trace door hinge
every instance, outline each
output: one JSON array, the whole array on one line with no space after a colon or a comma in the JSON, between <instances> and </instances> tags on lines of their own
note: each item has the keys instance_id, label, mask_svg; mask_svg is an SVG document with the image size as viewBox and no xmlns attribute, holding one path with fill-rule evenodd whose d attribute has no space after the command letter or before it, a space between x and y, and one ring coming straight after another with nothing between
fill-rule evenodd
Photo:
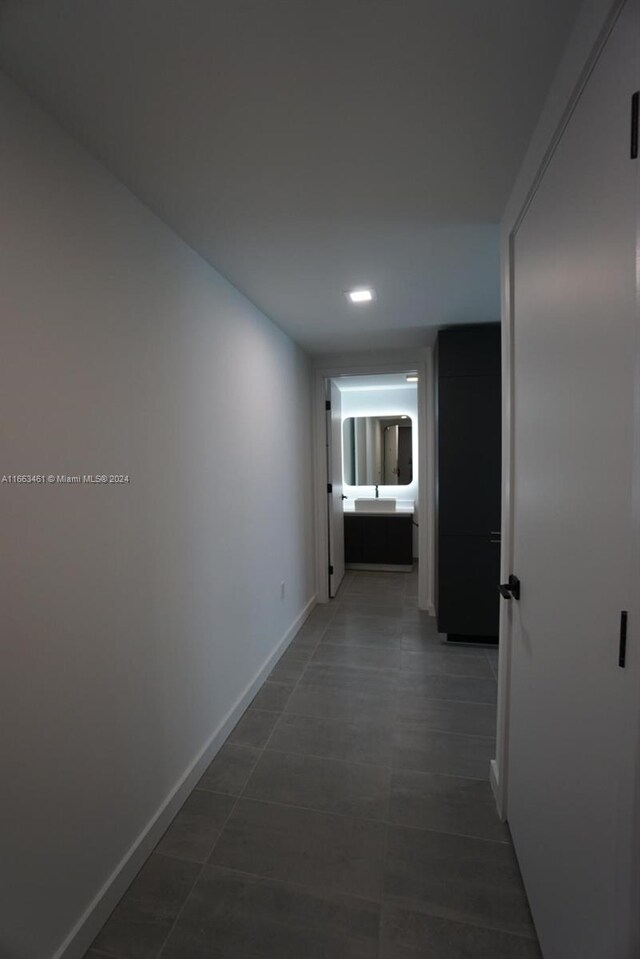
<instances>
[{"instance_id":1,"label":"door hinge","mask_svg":"<svg viewBox=\"0 0 640 959\"><path fill-rule=\"evenodd\" d=\"M331 409L331 403L328 399L325 403L325 409L326 411L330 411Z\"/></svg>"},{"instance_id":2,"label":"door hinge","mask_svg":"<svg viewBox=\"0 0 640 959\"><path fill-rule=\"evenodd\" d=\"M334 574L334 569L333 565L329 565L328 570L329 570L329 574L330 576Z\"/></svg>"},{"instance_id":3,"label":"door hinge","mask_svg":"<svg viewBox=\"0 0 640 959\"><path fill-rule=\"evenodd\" d=\"M640 98L640 91L636 91L632 96L631 103L631 124L630 147L630 153L631 159L638 159L638 130L639 120Z\"/></svg>"},{"instance_id":4,"label":"door hinge","mask_svg":"<svg viewBox=\"0 0 640 959\"><path fill-rule=\"evenodd\" d=\"M620 616L619 654L618 664L621 668L625 668L626 664L627 623L628 617L627 610L622 610Z\"/></svg>"},{"instance_id":5,"label":"door hinge","mask_svg":"<svg viewBox=\"0 0 640 959\"><path fill-rule=\"evenodd\" d=\"M328 483L327 486L327 493L331 494L333 490L333 488L332 483Z\"/></svg>"}]
</instances>

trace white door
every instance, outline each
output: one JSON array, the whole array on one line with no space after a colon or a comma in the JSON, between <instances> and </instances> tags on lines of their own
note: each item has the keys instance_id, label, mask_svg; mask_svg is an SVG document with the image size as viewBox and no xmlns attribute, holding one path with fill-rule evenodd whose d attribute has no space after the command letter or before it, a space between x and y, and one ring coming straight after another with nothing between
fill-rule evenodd
<instances>
[{"instance_id":1,"label":"white door","mask_svg":"<svg viewBox=\"0 0 640 959\"><path fill-rule=\"evenodd\" d=\"M328 510L329 524L329 597L335 597L344 576L345 568L344 549L343 480L342 446L341 392L332 380L329 391L330 408L327 414L327 438L329 498Z\"/></svg>"},{"instance_id":2,"label":"white door","mask_svg":"<svg viewBox=\"0 0 640 959\"><path fill-rule=\"evenodd\" d=\"M514 571L521 580L521 601L510 600L512 640L508 742L508 818L545 959L639 959L637 891L632 880L639 860L637 769L639 750L640 655L638 612L637 518L632 516L633 473L639 423L634 408L638 330L635 265L638 206L638 162L630 154L631 96L639 88L639 0L627 1L582 94L514 239L514 490ZM626 668L618 666L621 611L629 612Z\"/></svg>"}]
</instances>

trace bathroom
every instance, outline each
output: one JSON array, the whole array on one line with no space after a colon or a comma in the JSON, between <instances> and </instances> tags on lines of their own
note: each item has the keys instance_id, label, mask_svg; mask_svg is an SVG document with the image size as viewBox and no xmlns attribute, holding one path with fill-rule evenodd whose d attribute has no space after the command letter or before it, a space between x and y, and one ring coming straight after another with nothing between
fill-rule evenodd
<instances>
[{"instance_id":1,"label":"bathroom","mask_svg":"<svg viewBox=\"0 0 640 959\"><path fill-rule=\"evenodd\" d=\"M418 380L416 372L340 377L332 380L332 391L340 390L342 485L344 519L345 567L351 569L410 572L417 562L419 525L418 497L419 485L418 454Z\"/></svg>"}]
</instances>

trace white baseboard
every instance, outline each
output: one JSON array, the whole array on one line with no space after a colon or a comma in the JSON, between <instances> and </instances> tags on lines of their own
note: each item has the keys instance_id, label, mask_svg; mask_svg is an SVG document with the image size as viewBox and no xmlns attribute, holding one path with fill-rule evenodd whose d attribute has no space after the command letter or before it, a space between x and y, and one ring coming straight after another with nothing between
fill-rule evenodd
<instances>
[{"instance_id":1,"label":"white baseboard","mask_svg":"<svg viewBox=\"0 0 640 959\"><path fill-rule=\"evenodd\" d=\"M271 670L316 606L316 597L313 596L292 624L269 656L199 752L111 874L83 914L51 959L82 959L92 942L191 792L256 694Z\"/></svg>"}]
</instances>

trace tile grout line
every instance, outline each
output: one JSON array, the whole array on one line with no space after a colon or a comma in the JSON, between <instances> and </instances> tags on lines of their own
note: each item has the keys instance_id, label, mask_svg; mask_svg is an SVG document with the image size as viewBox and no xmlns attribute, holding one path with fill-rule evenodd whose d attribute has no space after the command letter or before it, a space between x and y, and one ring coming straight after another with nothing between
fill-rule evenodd
<instances>
[{"instance_id":1,"label":"tile grout line","mask_svg":"<svg viewBox=\"0 0 640 959\"><path fill-rule=\"evenodd\" d=\"M291 686L291 690L281 710L277 712L274 711L278 717L271 731L268 735L262 747L260 747L259 753L248 777L238 796L236 801L243 797L245 791L250 780L265 752L270 741L284 714L286 706L301 680L309 663L306 663L301 674L293 684L286 684ZM320 639L328 627L325 628L313 649L315 650L320 641ZM269 681L269 676L261 688ZM215 845L210 854L212 856L215 849ZM333 616L329 616L328 618L329 622ZM274 669L277 667L278 663L276 663ZM261 691L259 690L256 696ZM295 636L293 641L295 641Z\"/></svg>"},{"instance_id":2,"label":"tile grout line","mask_svg":"<svg viewBox=\"0 0 640 959\"><path fill-rule=\"evenodd\" d=\"M161 959L163 952L181 917L194 891L196 886L200 879L206 867L210 864L210 860L213 855L218 844L230 820L232 815L241 799L245 789L266 748L266 746L273 732L278 724L279 720L277 720L272 731L264 745L260 751L252 768L251 772L247 778L247 780L239 795L235 797L229 797L235 799L221 827L211 850L206 860L201 864L194 881L177 914L166 936L163 941L157 954L156 955L156 959ZM290 695L292 695L294 690L297 685L297 681L293 687ZM198 789L197 784L189 795L190 795ZM266 682L268 682L268 676L267 678L260 688L261 689L263 688ZM223 742L223 746L227 744L229 737ZM244 711L243 716L246 714L247 710ZM322 634L323 635L326 631L326 627ZM258 696L259 689L255 696ZM295 640L295 636L292 641L293 642ZM278 665L276 663L273 668ZM251 704L248 705L250 706L246 708L249 709ZM234 731L232 730L229 736ZM241 716L238 722L240 722ZM184 861L183 859L178 861ZM329 620L332 618L332 615Z\"/></svg>"},{"instance_id":3,"label":"tile grout line","mask_svg":"<svg viewBox=\"0 0 640 959\"><path fill-rule=\"evenodd\" d=\"M156 955L156 959L161 959L162 954L181 917L192 894L207 864L206 860L201 865L190 888L173 922ZM209 855L211 855L237 804L237 796L233 802L228 814L223 823ZM197 785L193 791L197 790Z\"/></svg>"},{"instance_id":4,"label":"tile grout line","mask_svg":"<svg viewBox=\"0 0 640 959\"><path fill-rule=\"evenodd\" d=\"M234 798L238 801L245 798L248 802L315 813L321 816L325 816L358 822L382 825L398 826L412 829L418 832L429 832L448 835L463 835L458 833L451 833L447 831L430 827L414 826L403 823L397 823L387 819L370 816L359 816L348 813L308 806L277 800L242 795ZM476 779L469 777L449 776L449 778L475 782L481 782L489 785L488 779ZM504 844L504 840L490 839L483 837L470 835L466 837L499 844ZM183 862L193 862L193 860L178 859L179 857L161 853L160 855ZM402 769L397 772L420 772L420 770ZM209 865L215 867L216 863L207 862L203 863L203 867ZM219 835L209 856L211 856L220 837ZM225 825L229 822L227 818Z\"/></svg>"},{"instance_id":5,"label":"tile grout line","mask_svg":"<svg viewBox=\"0 0 640 959\"><path fill-rule=\"evenodd\" d=\"M261 802L265 804L297 809L304 811L316 812L322 815L334 815L356 820L384 823L385 827L385 844L387 840L389 825L399 825L391 822L388 817L390 812L391 792L392 779L394 772L424 772L424 770L415 770L408 768L394 769L393 765L388 766L374 763L358 763L357 761L341 760L307 754L274 749L270 750L282 754L321 759L330 761L351 763L355 765L365 765L388 770L391 774L388 779L386 802L387 819L377 819L366 817L351 816L347 814L323 810L313 807L256 798L245 795L255 769L267 750L274 735L285 715L286 702L273 728L264 744L248 778L243 787L238 798L246 798L253 802ZM294 684L287 700L288 703L313 661L313 656L304 666L302 673ZM487 780L469 776L458 776L454 774L438 773L430 773L434 775L443 775L452 778L478 782L489 782ZM326 627L314 647L314 652L321 645L323 636L328 631L333 616L329 616ZM491 737L473 737L478 739L482 738L491 739ZM486 840L502 843L502 840ZM455 833L444 833L451 835L460 835ZM467 838L482 838L471 836ZM214 847L209 858L213 855ZM429 830L439 832L439 830Z\"/></svg>"},{"instance_id":6,"label":"tile grout line","mask_svg":"<svg viewBox=\"0 0 640 959\"><path fill-rule=\"evenodd\" d=\"M496 708L496 702L484 702L472 700L457 700L443 699L431 697L425 697L424 701L430 703L448 703L455 706L483 706ZM351 691L358 688L355 686L337 686L328 684L324 685L320 684L307 682L305 685L322 690L329 689ZM395 690L391 687L384 689L372 689L366 690L364 692L377 693ZM415 689L403 690L403 692L423 692L416 687ZM262 709L261 711L270 711ZM396 687L395 691L399 691ZM275 712L271 709L270 712Z\"/></svg>"},{"instance_id":7,"label":"tile grout line","mask_svg":"<svg viewBox=\"0 0 640 959\"><path fill-rule=\"evenodd\" d=\"M408 673L413 675L417 672L425 676L447 676L453 678L488 680L492 682L497 680L492 666L488 663L489 675L481 675L470 673L451 673L444 671L428 671L423 673L419 670L412 670L407 668L388 665L382 666L344 662L326 661L312 659L310 662L314 662L318 665L325 665L368 670L387 673L391 671L401 673ZM365 646L358 646L351 644L345 648L354 649L374 649L377 647ZM333 648L344 648L341 644L320 643L318 647L323 646Z\"/></svg>"},{"instance_id":8,"label":"tile grout line","mask_svg":"<svg viewBox=\"0 0 640 959\"><path fill-rule=\"evenodd\" d=\"M281 711L277 714L278 717L272 729L260 750L259 754L249 776L239 795L236 799L224 825L221 830L218 839L220 838L239 800L245 796L249 783L258 764L268 749L277 729L279 728L286 714L286 706L289 701L309 670L309 666L314 662L314 656L322 642L323 638L330 627L334 616L330 616L324 629L320 634L319 638L311 648L313 650L311 656L306 663L301 664L303 667L299 677L292 685L291 691ZM482 841L496 843L502 845L509 845L508 841L500 840L486 839L485 837L467 836L463 833L450 833L439 830L427 829L425 830L421 827L405 826L401 823L397 824L391 823L389 819L391 799L391 778L393 774L393 766L388 767L382 767L390 769L391 774L388 780L386 802L386 817L383 821L385 830L383 864L385 860L388 852L388 839L390 826L395 825L399 825L403 828L410 828L420 831L435 832L465 838L476 839ZM384 868L380 880L379 894L380 892L379 901L375 901L379 908L377 947L379 955L382 943L382 907L385 899L384 894ZM325 810L317 810L312 807L298 806L294 804L280 803L278 802L272 803L267 800L254 799L247 797L252 801L265 803L271 805L283 806L316 812L327 815L341 815ZM269 881L269 877L266 877L255 874L255 877L259 879ZM179 915L167 937L168 939L179 919ZM203 870L208 863L204 863L199 873L198 878L202 875ZM250 876L254 875L250 873L244 873L240 870L230 870ZM382 764L368 763L363 763L362 765L380 766ZM272 750L272 752L288 753L286 750ZM472 779L475 777L452 777L451 778ZM308 755L312 756L314 754L292 753L303 756ZM381 823L381 820L372 819L368 821ZM210 859L212 855L218 840L217 839L209 858ZM310 888L303 884L296 884L303 888ZM468 925L476 927L479 925L471 922ZM327 759L331 760L331 757L316 757L322 759ZM187 898L191 897L195 883ZM366 817L352 817L362 819L367 822ZM461 704L465 701L452 701L452 702ZM338 762L351 762L346 760L335 760ZM463 736L465 735L470 736L473 734L453 734ZM166 939L160 952L162 952L167 941ZM451 776L450 774L440 773L439 775ZM296 715L294 712L287 715ZM351 763L358 764L356 760ZM488 664L492 669L492 663ZM448 732L446 729L441 732ZM487 781L485 780L475 780L478 781Z\"/></svg>"},{"instance_id":9,"label":"tile grout line","mask_svg":"<svg viewBox=\"0 0 640 959\"><path fill-rule=\"evenodd\" d=\"M507 929L497 924L489 924L478 921L474 922L467 918L463 918L458 915L454 918L441 915L438 911L430 912L428 910L424 913L432 919L448 921L454 924L463 925L475 929L487 930L493 932L497 932L510 937L527 942L538 943L537 935L534 927L534 937L530 936L524 933L518 932L511 929ZM392 898L384 899L380 902L381 910L385 906L394 906L411 910L412 906L412 901L407 902L401 899ZM434 955L431 959L438 959Z\"/></svg>"},{"instance_id":10,"label":"tile grout line","mask_svg":"<svg viewBox=\"0 0 640 959\"><path fill-rule=\"evenodd\" d=\"M218 866L212 865L212 868L220 869L238 876L245 876L249 879L257 879L265 883L288 885L309 892L322 893L314 887L289 879L285 880L250 872L244 869L236 869L231 866ZM409 829L419 832L431 832L463 839L472 839L504 846L513 846L510 842L501 840L489 839L479 836L469 836L458 833L443 833L439 830L429 829L392 823L386 823L387 826L399 825L402 829ZM458 917L450 921L477 928L488 929L507 934L517 938L531 940L529 936L511 930L507 930L500 926L471 921L465 918ZM380 900L372 899L352 893L348 894L349 898L380 907L381 912L384 905L411 906L395 897L386 897L382 886ZM110 959L119 959L107 953L102 953ZM385 857L387 852L388 834L385 844ZM438 919L438 913L429 914ZM381 822L378 820L369 820L373 822Z\"/></svg>"},{"instance_id":11,"label":"tile grout line","mask_svg":"<svg viewBox=\"0 0 640 959\"><path fill-rule=\"evenodd\" d=\"M437 770L427 770L409 766L396 766L389 764L353 760L339 759L314 753L305 753L292 750L286 750L270 747L268 752L318 760L335 763L342 763L346 765L363 766L386 770L394 773L415 773L452 779L468 781L489 783L489 776L484 778L456 773L448 773ZM281 803L285 805L296 805L291 803ZM336 813L336 815L350 815L348 814ZM220 796L229 794L215 793ZM255 797L242 797L252 799ZM349 817L353 819L362 817ZM302 808L313 808L311 807L298 807ZM266 745L264 751L268 750ZM324 810L316 810L321 812Z\"/></svg>"},{"instance_id":12,"label":"tile grout line","mask_svg":"<svg viewBox=\"0 0 640 959\"><path fill-rule=\"evenodd\" d=\"M248 801L268 806L274 806L308 812L316 813L322 816L329 816L382 826L389 828L409 829L418 833L428 833L478 841L498 846L506 846L513 848L512 839L498 839L467 833L457 832L425 826L418 826L403 822L396 822L389 819L378 819L370 817L355 817L348 814L321 810L311 807L262 799L247 797ZM207 862L201 864L166 853L157 853L162 857L182 863L191 863L201 866L197 881L205 868L220 869L240 873L249 877L261 879L269 882L293 885L308 889L315 888L290 879L282 879L252 872L246 869L240 869L230 866ZM354 897L371 902L377 902L361 896ZM193 891L193 886L188 895Z\"/></svg>"},{"instance_id":13,"label":"tile grout line","mask_svg":"<svg viewBox=\"0 0 640 959\"><path fill-rule=\"evenodd\" d=\"M285 750L270 749L271 752L314 758L357 765L368 765L374 767L387 769L390 773L387 784L386 807L386 816L383 820L364 817L349 816L349 814L340 813L287 803L275 802L245 796L247 788L258 765L269 748L274 735L281 724L285 716L306 716L293 712L286 713L286 707L296 690L304 680L311 664L326 665L350 666L352 664L324 664L320 661L314 661L314 656L322 644L326 634L334 622L336 614L340 613L340 607L337 602L324 624L320 623L321 629L317 640L309 647L312 652L307 662L300 664L304 667L298 678L293 684L281 683L281 685L291 685L290 693L280 711L262 710L264 712L276 712L277 718L273 727L259 751L244 785L237 796L228 796L234 801L220 829L206 861L201 865L185 899L163 941L155 959L160 959L170 938L181 918L188 902L193 894L195 888L207 866L216 866L210 860L240 800L246 798L253 802L259 802L265 804L292 808L319 813L323 815L333 815L365 822L370 822L384 825L385 831L383 864L388 852L389 827L397 826L422 832L432 832L446 835L457 836L500 845L509 845L509 841L489 839L457 833L450 833L421 827L405 825L401 823L393 823L389 820L391 805L391 788L394 772L410 772L414 770L402 768L395 770L393 765L388 766L378 763L361 763L356 760L335 760L331 757L324 757L313 754L292 752ZM381 946L382 905L384 900L384 869L380 881L380 901L360 898L364 901L375 902L380 906L378 929L378 940L377 944L379 953ZM472 705L494 706L492 703L478 703L461 700L426 700L432 702L448 702L457 706ZM431 727L432 731L469 738L490 740L492 737L479 737L474 734L456 733L446 730ZM432 772L431 775L444 776L450 778L461 779L469 781L486 782L487 780L466 776L459 776L447 773ZM264 880L269 881L269 877L261 876L257 874L245 873L241 870L229 870ZM396 720L405 725L423 725L415 722ZM496 675L491 661L487 653L486 658L491 671ZM408 582L408 576L404 582L403 590L405 601ZM435 675L449 675L458 678L459 674L448 674L436 673ZM483 679L488 677L466 677L461 674L459 678L472 678ZM268 682L278 682L278 680L269 680L268 676L261 688ZM293 883L301 888L311 888L299 883ZM319 686L320 690L330 688L326 686ZM349 690L349 687L334 687L344 689ZM426 770L415 770L418 774ZM325 646L338 644L323 643ZM478 925L471 922L467 924L474 926ZM306 685L316 685L307 681ZM307 718L315 719L319 717L311 716ZM192 793L198 789L197 783ZM376 667L368 667L372 670L376 670ZM350 720L344 720L340 722L350 722ZM417 600L412 597L413 603ZM207 790L212 793L216 790ZM279 664L275 663L274 669ZM224 744L229 741L228 737ZM247 744L235 744L239 745L249 745ZM369 646L363 648L373 648ZM385 722L385 726L390 725Z\"/></svg>"},{"instance_id":14,"label":"tile grout line","mask_svg":"<svg viewBox=\"0 0 640 959\"><path fill-rule=\"evenodd\" d=\"M288 697L263 747L259 758L261 758L284 715L285 715L286 707L294 693L298 687L312 659L313 655L320 644L329 627L335 613L335 609L327 619L327 624L321 634L313 648L312 656L303 664L303 669L300 675L292 687L291 692Z\"/></svg>"},{"instance_id":15,"label":"tile grout line","mask_svg":"<svg viewBox=\"0 0 640 959\"><path fill-rule=\"evenodd\" d=\"M400 719L394 717L392 722L407 726L419 726L429 731L465 738L489 740L495 743L495 734L487 735L472 733L464 733L436 726L425 726L424 721ZM347 718L343 720L329 720L337 725L343 722L353 724L373 727L380 726L386 728L388 724L372 722L362 719L353 719ZM315 720L324 718L308 713L301 713L294 711L288 711L278 715L282 718L286 716ZM453 702L452 705L490 705L492 704L460 703ZM425 702L448 702L439 700L428 700ZM368 763L374 765L380 765L375 763Z\"/></svg>"},{"instance_id":16,"label":"tile grout line","mask_svg":"<svg viewBox=\"0 0 640 959\"><path fill-rule=\"evenodd\" d=\"M307 892L314 892L318 894L324 894L324 890L309 886L294 880L290 879L283 880L227 866L223 866L211 865L210 868L255 880L259 880L268 884L291 886ZM378 900L372 899L359 895L351 893L336 893L328 892L328 896L335 896L344 897L364 903L372 905L381 905ZM109 959L122 959L122 957L109 956ZM246 959L243 955L242 959Z\"/></svg>"},{"instance_id":17,"label":"tile grout line","mask_svg":"<svg viewBox=\"0 0 640 959\"><path fill-rule=\"evenodd\" d=\"M332 666L347 670L362 670L365 674L368 672L374 674L379 672L397 674L396 679L401 680L403 674L415 675L417 673L426 677L437 676L445 676L457 679L472 679L489 681L491 684L496 682L494 674L482 676L460 673L449 673L445 671L425 672L404 668L400 666L378 666L361 663L335 662L323 662L316 660L315 665ZM314 653L321 646L337 648L342 648L343 644L319 643L314 649ZM365 646L357 646L353 644L345 647L351 649L374 649L377 647ZM313 656L305 665L307 666L314 664ZM269 678L265 682L270 682ZM281 682L277 680L272 682Z\"/></svg>"}]
</instances>

